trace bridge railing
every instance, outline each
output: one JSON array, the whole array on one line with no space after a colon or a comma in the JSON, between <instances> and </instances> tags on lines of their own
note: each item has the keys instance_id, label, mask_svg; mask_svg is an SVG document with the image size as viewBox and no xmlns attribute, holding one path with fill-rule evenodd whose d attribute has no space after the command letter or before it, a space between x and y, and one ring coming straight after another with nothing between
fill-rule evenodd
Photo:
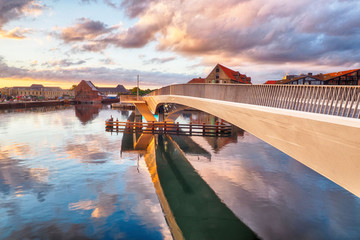
<instances>
[{"instance_id":1,"label":"bridge railing","mask_svg":"<svg viewBox=\"0 0 360 240\"><path fill-rule=\"evenodd\" d=\"M311 85L250 85L228 84L181 84L177 85L171 85L157 90L149 94L150 96L163 95L177 95L188 96L243 103L270 107L308 112L354 118L360 119L360 86L333 86Z\"/></svg>"}]
</instances>

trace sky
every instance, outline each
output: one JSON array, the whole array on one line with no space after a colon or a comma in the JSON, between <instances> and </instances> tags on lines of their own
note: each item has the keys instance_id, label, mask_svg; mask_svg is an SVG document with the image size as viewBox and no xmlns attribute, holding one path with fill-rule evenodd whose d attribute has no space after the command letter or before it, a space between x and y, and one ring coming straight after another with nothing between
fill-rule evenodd
<instances>
[{"instance_id":1,"label":"sky","mask_svg":"<svg viewBox=\"0 0 360 240\"><path fill-rule=\"evenodd\" d=\"M97 86L114 86L121 84L128 88L136 86L137 74L140 78L140 88L156 88L167 85L185 83L196 77L206 77L214 67L218 63L251 77L254 84L281 79L285 74L315 73L326 73L360 68L360 0L223 0L219 1L201 0L27 0L0 0L0 87L28 86L34 83L68 88L82 80L90 80Z\"/></svg>"}]
</instances>

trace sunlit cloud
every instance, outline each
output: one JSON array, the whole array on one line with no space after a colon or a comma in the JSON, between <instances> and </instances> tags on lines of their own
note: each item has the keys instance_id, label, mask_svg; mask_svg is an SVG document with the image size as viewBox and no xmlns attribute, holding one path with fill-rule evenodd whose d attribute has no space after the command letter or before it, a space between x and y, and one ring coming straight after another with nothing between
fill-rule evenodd
<instances>
[{"instance_id":1,"label":"sunlit cloud","mask_svg":"<svg viewBox=\"0 0 360 240\"><path fill-rule=\"evenodd\" d=\"M21 29L20 27L16 27L8 31L6 31L0 30L0 37L3 38L21 39L22 39L26 38L25 34L29 33L32 31L29 29Z\"/></svg>"}]
</instances>

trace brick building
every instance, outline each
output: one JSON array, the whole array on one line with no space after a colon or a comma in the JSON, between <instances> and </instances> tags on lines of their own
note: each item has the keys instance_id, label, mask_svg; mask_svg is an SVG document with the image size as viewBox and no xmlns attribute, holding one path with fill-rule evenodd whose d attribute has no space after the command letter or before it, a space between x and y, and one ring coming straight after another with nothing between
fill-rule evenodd
<instances>
[{"instance_id":1,"label":"brick building","mask_svg":"<svg viewBox=\"0 0 360 240\"><path fill-rule=\"evenodd\" d=\"M103 97L103 96L101 93L94 85L91 81L87 81L83 80L77 86L74 90L75 92L75 100L77 101L89 103L99 103L102 101Z\"/></svg>"}]
</instances>

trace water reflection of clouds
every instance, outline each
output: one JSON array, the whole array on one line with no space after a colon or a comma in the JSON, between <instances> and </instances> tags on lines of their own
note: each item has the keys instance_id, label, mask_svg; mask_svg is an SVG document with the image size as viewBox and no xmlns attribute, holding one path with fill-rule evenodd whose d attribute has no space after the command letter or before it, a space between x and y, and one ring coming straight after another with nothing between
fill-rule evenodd
<instances>
[{"instance_id":1,"label":"water reflection of clouds","mask_svg":"<svg viewBox=\"0 0 360 240\"><path fill-rule=\"evenodd\" d=\"M86 135L75 135L73 139L70 140L64 148L64 150L71 158L75 159L79 159L85 163L104 163L113 155L111 154L115 149L119 149L119 143L116 141L111 141L104 137L97 135L90 134Z\"/></svg>"},{"instance_id":2,"label":"water reflection of clouds","mask_svg":"<svg viewBox=\"0 0 360 240\"><path fill-rule=\"evenodd\" d=\"M74 239L89 240L94 238L88 237L86 231L86 224L80 224L78 223L74 224L70 224L60 223L55 220L48 222L35 222L37 223L32 222L22 225L23 228L17 229L4 239L12 240L15 239L70 239Z\"/></svg>"},{"instance_id":3,"label":"water reflection of clouds","mask_svg":"<svg viewBox=\"0 0 360 240\"><path fill-rule=\"evenodd\" d=\"M236 144L229 144L226 148L222 149L221 154L215 154L211 162L190 161L200 174L216 192L223 201L261 237L272 239L342 239L348 236L357 236L351 234L355 226L360 226L360 201L355 201L352 195L310 169L277 150L260 140L249 134L245 134L244 138ZM354 219L354 210L359 217ZM324 224L324 220L330 223L330 225Z\"/></svg>"},{"instance_id":4,"label":"water reflection of clouds","mask_svg":"<svg viewBox=\"0 0 360 240\"><path fill-rule=\"evenodd\" d=\"M130 193L134 198L133 204L134 204L130 210L136 215L140 217L146 224L153 228L158 228L161 232L163 236L163 239L172 239L172 235L166 222L158 199L152 182L150 174L143 157L141 157L138 164L137 168L129 168L123 178L126 183L126 192ZM136 174L136 177L133 176Z\"/></svg>"},{"instance_id":5,"label":"water reflection of clouds","mask_svg":"<svg viewBox=\"0 0 360 240\"><path fill-rule=\"evenodd\" d=\"M120 146L121 136L112 136L104 131L104 119L112 115L120 114L110 110L101 111L96 119L89 124L83 126L75 116L74 109L62 111L56 111L51 113L35 112L15 116L11 114L4 116L9 123L6 136L7 142L1 141L0 146L0 214L0 233L11 233L12 239L35 238L42 239L53 235L46 230L53 228L53 233L63 239L75 236L69 229L79 225L79 238L88 236L100 239L109 238L130 238L134 239L161 238L162 232L167 230L171 237L159 205L155 207L150 205L158 200L152 186L150 177L143 176L135 181L149 182L150 188L142 188L137 191L131 189L139 186L127 186L128 178L138 178L137 171L137 163L134 157L126 156L120 159ZM88 162L105 164L83 164ZM4 125L0 124L2 130Z\"/></svg>"},{"instance_id":6,"label":"water reflection of clouds","mask_svg":"<svg viewBox=\"0 0 360 240\"><path fill-rule=\"evenodd\" d=\"M84 210L85 211L92 210L91 217L94 218L100 218L107 217L111 215L115 212L116 208L116 204L118 201L118 196L116 195L109 195L102 193L103 194L99 194L98 198L95 200L82 200L78 202L72 203L69 204L68 209L72 211Z\"/></svg>"},{"instance_id":7,"label":"water reflection of clouds","mask_svg":"<svg viewBox=\"0 0 360 240\"><path fill-rule=\"evenodd\" d=\"M33 150L28 144L18 143L12 143L14 144L3 145L5 144L0 144L0 154L2 154L1 159L6 156L7 157L11 156L12 157L25 158L30 157L34 155L34 151Z\"/></svg>"},{"instance_id":8,"label":"water reflection of clouds","mask_svg":"<svg viewBox=\"0 0 360 240\"><path fill-rule=\"evenodd\" d=\"M48 185L49 170L45 168L30 168L22 165L22 160L15 159L10 157L6 154L0 152L0 192L6 195L13 194L18 197L22 197L25 193L32 192L36 194L38 201L44 201L46 193L49 192L52 187L49 183Z\"/></svg>"}]
</instances>

